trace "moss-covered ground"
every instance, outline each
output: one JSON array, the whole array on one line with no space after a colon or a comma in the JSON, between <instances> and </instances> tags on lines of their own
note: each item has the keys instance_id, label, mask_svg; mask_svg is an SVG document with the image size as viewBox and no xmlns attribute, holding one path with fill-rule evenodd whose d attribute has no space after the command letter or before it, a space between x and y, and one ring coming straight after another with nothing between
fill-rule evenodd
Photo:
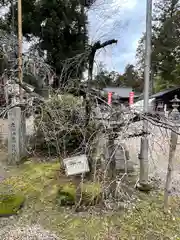
<instances>
[{"instance_id":1,"label":"moss-covered ground","mask_svg":"<svg viewBox=\"0 0 180 240\"><path fill-rule=\"evenodd\" d=\"M180 203L179 199L172 199L170 212L166 214L163 213L163 195L156 193L152 193L147 195L143 194L141 196L141 200L139 200L134 208L127 210L112 212L97 212L95 211L79 213L75 213L70 207L60 207L57 199L57 195L60 185L68 184L64 176L59 176L59 170L60 166L58 162L50 163L36 163L32 161L29 161L17 167L11 167L9 175L11 176L0 183L1 193L3 189L13 190L18 194L26 196L25 206L20 210L18 216L15 216L15 222L19 221L30 224L39 223L46 228L55 231L62 239L73 240L85 240L109 240L114 239L129 240L134 239L141 240L180 239ZM85 192L91 187L87 185Z\"/></svg>"}]
</instances>

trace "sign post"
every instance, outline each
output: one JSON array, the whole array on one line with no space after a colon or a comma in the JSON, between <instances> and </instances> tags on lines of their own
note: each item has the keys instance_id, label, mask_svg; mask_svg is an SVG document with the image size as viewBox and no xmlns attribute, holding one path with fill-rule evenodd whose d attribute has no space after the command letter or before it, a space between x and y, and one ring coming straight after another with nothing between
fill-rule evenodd
<instances>
[{"instance_id":1,"label":"sign post","mask_svg":"<svg viewBox=\"0 0 180 240\"><path fill-rule=\"evenodd\" d=\"M111 105L112 101L112 92L108 92L108 105Z\"/></svg>"},{"instance_id":2,"label":"sign post","mask_svg":"<svg viewBox=\"0 0 180 240\"><path fill-rule=\"evenodd\" d=\"M134 92L130 92L129 95L129 105L132 105L134 102Z\"/></svg>"},{"instance_id":3,"label":"sign post","mask_svg":"<svg viewBox=\"0 0 180 240\"><path fill-rule=\"evenodd\" d=\"M65 167L67 176L83 174L90 171L89 168L88 160L87 159L86 155L79 155L81 156L70 157L72 158L67 158L63 160Z\"/></svg>"}]
</instances>

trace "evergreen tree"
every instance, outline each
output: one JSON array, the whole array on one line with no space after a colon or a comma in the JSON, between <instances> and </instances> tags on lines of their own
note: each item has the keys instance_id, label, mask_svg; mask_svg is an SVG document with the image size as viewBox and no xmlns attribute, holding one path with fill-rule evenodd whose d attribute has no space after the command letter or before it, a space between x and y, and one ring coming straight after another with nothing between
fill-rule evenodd
<instances>
[{"instance_id":1,"label":"evergreen tree","mask_svg":"<svg viewBox=\"0 0 180 240\"><path fill-rule=\"evenodd\" d=\"M101 64L99 68L98 74L95 77L91 83L92 86L97 88L102 89L106 87L113 86L115 86L116 82L116 80L119 75L118 73L113 71L109 72L105 69L105 67Z\"/></svg>"},{"instance_id":2,"label":"evergreen tree","mask_svg":"<svg viewBox=\"0 0 180 240\"><path fill-rule=\"evenodd\" d=\"M57 88L61 84L65 84L69 79L76 78L80 78L83 71L85 67L87 61L87 57L85 53L85 47L87 43L88 39L87 34L87 16L85 12L85 7L80 0L51 0L53 1L45 0L38 0L40 1L32 0L22 0L23 26L23 35L29 41L35 37L39 39L37 47L41 54L45 49L47 53L46 60L48 64L52 66L56 72L56 74L59 76L55 84ZM7 25L11 26L12 14L12 10L6 17ZM17 17L17 6L15 6L15 13L16 19ZM17 24L17 18L15 23ZM90 5L86 6L89 7Z\"/></svg>"},{"instance_id":3,"label":"evergreen tree","mask_svg":"<svg viewBox=\"0 0 180 240\"><path fill-rule=\"evenodd\" d=\"M127 64L127 67L126 65L125 70L123 75L119 75L117 79L116 80L116 86L117 86L120 85L118 86L132 87L134 91L141 92L143 88L143 83L140 77L139 76L138 72L135 68L135 66L131 64Z\"/></svg>"},{"instance_id":4,"label":"evergreen tree","mask_svg":"<svg viewBox=\"0 0 180 240\"><path fill-rule=\"evenodd\" d=\"M162 88L163 88L169 85L178 84L177 77L177 73L176 68L178 67L179 57L180 37L179 39L180 19L180 8L178 0L159 0L155 2L153 19L152 36L152 52L151 61L152 65L151 66L152 78L158 79L158 84L162 84ZM137 57L139 69L141 70L141 73L143 73L142 69L144 69L144 39L145 41L144 34L139 43L137 50Z\"/></svg>"},{"instance_id":5,"label":"evergreen tree","mask_svg":"<svg viewBox=\"0 0 180 240\"><path fill-rule=\"evenodd\" d=\"M141 92L143 88L143 82L141 78L139 76L137 71L134 66L135 65L129 64L125 67L125 69L124 74L120 74L116 72L113 71L109 72L102 66L101 65L99 73L94 77L96 78L92 81L92 85L96 87L101 89L107 87L107 86L114 87L132 87L134 91Z\"/></svg>"}]
</instances>

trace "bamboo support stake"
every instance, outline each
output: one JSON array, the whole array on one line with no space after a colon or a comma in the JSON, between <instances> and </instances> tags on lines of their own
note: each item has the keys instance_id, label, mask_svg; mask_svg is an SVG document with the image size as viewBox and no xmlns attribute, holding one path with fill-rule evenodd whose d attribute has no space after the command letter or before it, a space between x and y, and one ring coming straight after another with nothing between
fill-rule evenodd
<instances>
[{"instance_id":1,"label":"bamboo support stake","mask_svg":"<svg viewBox=\"0 0 180 240\"><path fill-rule=\"evenodd\" d=\"M177 144L178 138L178 134L172 131L171 134L170 144L169 155L168 167L167 171L166 182L164 192L164 211L166 212L168 211L169 203L169 195L171 188L172 178L173 170L173 166ZM175 98L170 102L174 103L172 105L173 109L170 116L171 120L175 123L174 129L175 127L176 132L178 131L180 120L180 114L178 110L180 100L179 100L176 95Z\"/></svg>"},{"instance_id":2,"label":"bamboo support stake","mask_svg":"<svg viewBox=\"0 0 180 240\"><path fill-rule=\"evenodd\" d=\"M167 173L166 180L165 188L164 193L164 210L167 212L169 205L169 195L171 187L172 180L173 168L173 164L174 162L176 149L178 136L177 135L176 133L172 132L171 133L170 148L169 153L169 157Z\"/></svg>"}]
</instances>

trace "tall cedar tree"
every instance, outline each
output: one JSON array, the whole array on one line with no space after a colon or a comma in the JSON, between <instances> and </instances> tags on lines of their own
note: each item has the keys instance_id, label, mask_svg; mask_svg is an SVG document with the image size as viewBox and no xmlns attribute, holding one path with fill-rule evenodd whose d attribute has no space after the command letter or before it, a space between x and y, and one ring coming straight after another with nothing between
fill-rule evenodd
<instances>
[{"instance_id":1,"label":"tall cedar tree","mask_svg":"<svg viewBox=\"0 0 180 240\"><path fill-rule=\"evenodd\" d=\"M87 16L84 9L90 5L85 6L81 4L81 0L50 0L38 0L40 1L32 0L22 0L23 28L23 34L29 42L34 36L40 39L37 45L38 49L47 51L47 63L51 65L55 70L58 77L56 82L55 87L66 84L68 80L74 79L78 79L82 76L82 72L84 71L87 60L84 55L85 51L85 47L87 43L88 39L87 34ZM10 26L11 23L12 15L11 10L7 17L7 21ZM17 17L17 4L15 7L15 16ZM78 58L74 59L75 56L82 56ZM62 76L62 69L63 71L64 74ZM17 18L15 21L17 25ZM70 60L67 62L68 58Z\"/></svg>"},{"instance_id":2,"label":"tall cedar tree","mask_svg":"<svg viewBox=\"0 0 180 240\"><path fill-rule=\"evenodd\" d=\"M180 26L180 15L179 0L157 0L154 6L153 22L152 33L152 57L151 59L153 76L155 80L157 79L158 84L163 85L158 87L158 91L162 88L166 88L172 85L180 84L177 80L177 76L179 72L179 64L178 64L180 56L179 57L180 51L180 30L179 32ZM144 67L144 35L140 41L137 50L137 58L140 70L143 72L142 70Z\"/></svg>"}]
</instances>

